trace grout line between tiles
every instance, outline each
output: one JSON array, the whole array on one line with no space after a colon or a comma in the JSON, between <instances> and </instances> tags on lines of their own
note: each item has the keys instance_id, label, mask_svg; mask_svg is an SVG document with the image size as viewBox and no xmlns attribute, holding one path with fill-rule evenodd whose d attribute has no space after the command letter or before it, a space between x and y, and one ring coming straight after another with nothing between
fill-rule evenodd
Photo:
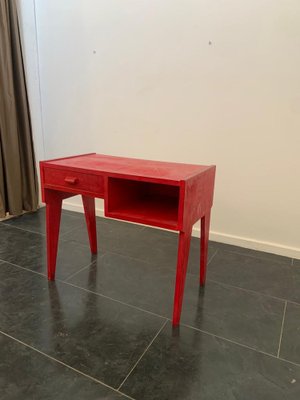
<instances>
[{"instance_id":1,"label":"grout line between tiles","mask_svg":"<svg viewBox=\"0 0 300 400\"><path fill-rule=\"evenodd\" d=\"M1 259L0 258L0 262L6 263L22 270L24 270L28 272L32 272L32 273L36 274L45 278L47 278L46 275L43 274L39 272L29 269L25 267L23 267L17 264L13 263L12 262Z\"/></svg>"},{"instance_id":2,"label":"grout line between tiles","mask_svg":"<svg viewBox=\"0 0 300 400\"><path fill-rule=\"evenodd\" d=\"M131 397L119 391L119 389L116 389L109 385L73 367L47 354L42 351L37 349L30 345L6 333L0 330L0 334L1 334L9 338L38 353L55 362L79 374L85 377L114 391L132 400L136 400Z\"/></svg>"},{"instance_id":3,"label":"grout line between tiles","mask_svg":"<svg viewBox=\"0 0 300 400\"><path fill-rule=\"evenodd\" d=\"M144 264L150 264L150 261L141 259L141 258L134 257L129 255L123 254L115 250L107 250L106 249L105 254L111 254L116 255L121 257L130 259L131 260L137 261ZM170 269L171 268L167 266L166 268Z\"/></svg>"},{"instance_id":4,"label":"grout line between tiles","mask_svg":"<svg viewBox=\"0 0 300 400\"><path fill-rule=\"evenodd\" d=\"M283 315L281 328L279 340L278 352L277 353L277 358L279 358L281 346L282 339L284 326L286 312L287 306L287 301L285 301L285 303Z\"/></svg>"},{"instance_id":5,"label":"grout line between tiles","mask_svg":"<svg viewBox=\"0 0 300 400\"><path fill-rule=\"evenodd\" d=\"M94 260L77 271L69 275L66 279L62 280L63 282L67 282L75 276L86 269L92 265L98 260L99 260L103 257L105 253L102 254L97 256L97 259Z\"/></svg>"},{"instance_id":6,"label":"grout line between tiles","mask_svg":"<svg viewBox=\"0 0 300 400\"><path fill-rule=\"evenodd\" d=\"M286 300L288 304L289 303L294 304L295 305L300 306L300 303L290 300Z\"/></svg>"},{"instance_id":7,"label":"grout line between tiles","mask_svg":"<svg viewBox=\"0 0 300 400\"><path fill-rule=\"evenodd\" d=\"M211 257L211 259L210 257L207 263L208 266L210 263L216 255L218 253L219 249L217 249Z\"/></svg>"},{"instance_id":8,"label":"grout line between tiles","mask_svg":"<svg viewBox=\"0 0 300 400\"><path fill-rule=\"evenodd\" d=\"M267 258L261 257L258 255L245 252L237 250L233 250L229 248L224 248L220 247L222 248L216 250L216 251L209 261L208 264L220 249L221 250L232 253L237 254L244 256L247 256L258 259L270 261L273 261L277 263L281 263L280 262L279 260L270 260ZM6 226L7 226L24 231L32 233L38 234L44 237L46 236L46 234L41 232L33 231L29 229L25 229L11 224L4 221L0 222ZM131 223L132 222L121 221L123 222L135 225L140 226L142 227L141 231L148 229L146 228L157 229L147 225ZM66 232L62 233L59 234L60 238L63 238L66 234L70 233L75 230L80 228L80 226L71 229ZM63 211L67 211L72 218L80 220L80 218L76 216L75 218L72 214L72 212L68 212L70 210L61 210ZM284 258L288 258L292 259L290 265L293 266L294 264L294 258L286 257ZM99 217L105 222L106 217ZM254 250L252 251L256 251L260 252L259 250ZM166 229L162 230L168 231L170 231ZM171 231L170 233L175 233ZM232 245L227 245L230 246Z\"/></svg>"},{"instance_id":9,"label":"grout line between tiles","mask_svg":"<svg viewBox=\"0 0 300 400\"><path fill-rule=\"evenodd\" d=\"M59 282L76 288L83 291L94 294L94 295L99 296L118 303L137 310L147 313L160 318L166 319L166 317L155 313L127 303L121 301L105 295L100 293L95 292L90 290L76 285L67 281L63 280L59 278L55 278L55 282ZM48 281L47 276L43 274L18 265L5 260L0 259L0 264L6 263L15 267L22 270L33 273L40 276Z\"/></svg>"},{"instance_id":10,"label":"grout line between tiles","mask_svg":"<svg viewBox=\"0 0 300 400\"><path fill-rule=\"evenodd\" d=\"M288 302L296 305L300 305L300 303L296 302L292 300L281 298L256 291L232 285L218 281L213 279L207 278L207 282L212 282L222 286L232 288L250 293L255 294L274 299L280 301L284 302ZM159 317L165 318L165 317L155 313L130 304L121 301L113 298L82 287L69 282L68 279L74 276L71 275L65 279L56 278L55 280L75 287L82 290L93 293L106 298L120 303L151 314L155 315ZM45 278L48 278L45 274L35 271L11 262L6 260L0 259L0 262L9 264L26 271L34 273ZM87 268L96 261L96 260L82 268L84 269ZM111 252L108 253L120 255L119 253ZM107 253L103 253L99 258L100 259ZM82 270L75 272L74 275L82 271ZM196 274L188 274L193 276ZM141 261L147 263L146 261L140 260ZM133 257L127 257L133 259Z\"/></svg>"},{"instance_id":11,"label":"grout line between tiles","mask_svg":"<svg viewBox=\"0 0 300 400\"><path fill-rule=\"evenodd\" d=\"M166 325L168 321L168 319L166 319L162 326L151 341L142 354L136 362L132 368L124 379L121 383L119 387L118 388L119 391L120 389L126 381L130 375L136 367L148 350L158 336L164 328Z\"/></svg>"},{"instance_id":12,"label":"grout line between tiles","mask_svg":"<svg viewBox=\"0 0 300 400\"><path fill-rule=\"evenodd\" d=\"M248 349L259 353L277 358L276 356L258 349L252 347L235 341L231 339L226 338L221 336L193 326L188 324L182 323L181 322L181 326L183 326L192 329L210 336L215 337L222 340L229 342L238 346L243 347Z\"/></svg>"},{"instance_id":13,"label":"grout line between tiles","mask_svg":"<svg viewBox=\"0 0 300 400\"><path fill-rule=\"evenodd\" d=\"M181 326L183 326L197 331L217 338L231 343L233 344L261 354L289 363L298 367L300 367L300 363L296 363L292 361L283 358L277 357L277 355L272 354L253 348L250 346L240 343L236 342L233 340L205 331L187 324L182 323Z\"/></svg>"},{"instance_id":14,"label":"grout line between tiles","mask_svg":"<svg viewBox=\"0 0 300 400\"><path fill-rule=\"evenodd\" d=\"M126 303L122 301L103 294L87 289L64 280L56 279L56 281L59 281L68 285L73 286L84 291L89 292L94 294L105 298L119 303L144 312L148 313L161 318L167 318L167 317L156 313L128 303ZM283 302L288 302L293 304L300 305L300 303L298 303L284 299L268 295L258 292L257 292L247 289L237 287L220 282L208 279L207 280L218 284L222 286L228 287L262 296L267 297Z\"/></svg>"},{"instance_id":15,"label":"grout line between tiles","mask_svg":"<svg viewBox=\"0 0 300 400\"><path fill-rule=\"evenodd\" d=\"M4 263L11 265L19 269L29 272L33 273L48 280L47 275L30 269L26 268L14 263L4 260L0 259L0 265ZM68 283L66 280L68 279L77 273L77 272L73 274L72 274L64 280L60 279L61 278L56 278L55 281L68 284ZM90 265L94 263L94 260L93 262L85 266L84 268L88 268ZM83 289L84 291L84 288L78 287L79 289ZM101 258L104 254L99 257ZM94 292L93 292L91 293L98 294ZM78 271L79 272L82 270ZM124 304L126 304L125 302Z\"/></svg>"},{"instance_id":16,"label":"grout line between tiles","mask_svg":"<svg viewBox=\"0 0 300 400\"><path fill-rule=\"evenodd\" d=\"M65 241L64 236L72 232L81 228L81 226L77 226L77 227L71 229L63 233L61 233L59 234L59 238ZM82 244L81 242L80 244Z\"/></svg>"},{"instance_id":17,"label":"grout line between tiles","mask_svg":"<svg viewBox=\"0 0 300 400\"><path fill-rule=\"evenodd\" d=\"M145 264L149 265L153 265L152 264L150 260L145 260L141 258L131 256L126 254L121 254L123 253L116 251L118 250L105 250L105 255L111 254L114 255L118 256L122 258L127 258L134 261L139 261L137 262ZM172 266L164 265L164 269L165 268L169 271L176 273L176 262L175 260L173 268ZM198 274L192 273L187 271L187 274L190 275L194 276Z\"/></svg>"},{"instance_id":18,"label":"grout line between tiles","mask_svg":"<svg viewBox=\"0 0 300 400\"><path fill-rule=\"evenodd\" d=\"M287 300L258 292L252 290L246 289L216 281L209 279L207 281L211 281L226 287L230 287L244 291L264 296L273 298L285 302L284 314L282 324L279 347L276 358L280 359L298 366L299 364L290 361L279 357L280 351L280 347L282 338L284 322L287 304ZM92 291L81 287L60 279L56 280L60 282L77 288L84 291L89 292L102 297L121 304L155 316L161 318L166 319L166 317L147 310L141 308L121 301L102 294L98 293ZM275 357L274 355L261 351L251 347L231 340L197 328L186 324L181 324L190 328L196 330L232 343L252 350L260 353ZM0 259L0 263L6 263L16 267L23 270L34 273L44 278L48 278L44 274L34 271L13 263L5 260ZM288 301L293 304L300 305L297 302ZM86 268L93 263L93 262L84 267ZM81 271L77 271L74 275L75 275ZM217 249L214 255L219 251ZM100 258L104 256L103 253ZM171 321L168 317L167 320ZM72 276L70 276L66 279L68 279Z\"/></svg>"},{"instance_id":19,"label":"grout line between tiles","mask_svg":"<svg viewBox=\"0 0 300 400\"><path fill-rule=\"evenodd\" d=\"M252 347L235 341L213 333L200 329L185 323L181 323L181 325L186 327L220 339L250 350L287 362L300 367L300 364L295 363L286 359L278 357L269 353L253 348ZM107 299L126 306L152 315L166 320L165 325L169 321L172 323L171 319L162 315L158 314L127 303L121 301L99 293L94 292L90 290L86 289L65 281L56 278L56 281L76 288L93 294ZM48 278L44 275L35 271L30 270L12 263L5 261L4 262L12 265L23 270L37 274L45 279ZM298 303L291 302L291 303L299 305ZM287 305L287 300L282 300L285 301ZM2 261L0 258L0 262Z\"/></svg>"},{"instance_id":20,"label":"grout line between tiles","mask_svg":"<svg viewBox=\"0 0 300 400\"><path fill-rule=\"evenodd\" d=\"M206 280L220 285L226 287L232 288L243 291L258 295L274 299L280 301L284 302L286 301L294 303L300 305L300 303L297 303L287 299L281 298L274 296L270 295L260 292L250 289L248 289L232 285L227 283L223 283L223 282L208 278Z\"/></svg>"},{"instance_id":21,"label":"grout line between tiles","mask_svg":"<svg viewBox=\"0 0 300 400\"><path fill-rule=\"evenodd\" d=\"M2 224L6 226L11 228L16 229L23 231L32 233L40 235L44 237L46 236L45 233L41 233L41 232L34 231L27 229L22 228L8 223L2 222Z\"/></svg>"},{"instance_id":22,"label":"grout line between tiles","mask_svg":"<svg viewBox=\"0 0 300 400\"><path fill-rule=\"evenodd\" d=\"M260 257L259 255L249 254L246 252L241 251L237 250L227 249L218 249L223 251L236 254L247 257L249 256L249 257L257 259L264 261L268 261L272 262L272 261L278 264L281 264L280 260L273 260L269 258L265 257ZM292 261L292 258L284 256L279 256L278 254L278 257L290 258ZM272 255L277 256L277 254L271 253L266 253ZM284 264L282 265L287 265L289 266L291 264ZM246 250L251 250L253 249L247 249L246 247ZM261 251L257 250L259 253ZM252 251L257 251L255 250ZM263 251L262 253L264 253Z\"/></svg>"},{"instance_id":23,"label":"grout line between tiles","mask_svg":"<svg viewBox=\"0 0 300 400\"><path fill-rule=\"evenodd\" d=\"M181 323L181 325L206 334L229 342L234 344L262 354L264 354L290 363L294 365L300 366L300 364L295 363L291 361L284 359L263 351L241 343L235 341L216 334L203 330L200 329L187 324ZM155 316L161 318L166 319L166 320L171 322L172 324L172 319L171 319L167 317L141 308L121 301L102 294L94 292L84 288L82 288L76 285L74 285L68 282L66 282L65 284L76 287L77 288L86 291L113 301L132 308L141 311ZM65 283L62 281L60 282Z\"/></svg>"},{"instance_id":24,"label":"grout line between tiles","mask_svg":"<svg viewBox=\"0 0 300 400\"><path fill-rule=\"evenodd\" d=\"M116 251L118 250L107 250L106 249L105 254L111 254L126 258L143 263L148 265L151 264L150 260L145 260L141 258L131 256L126 254L121 254L123 253ZM172 272L176 273L176 260L173 267L167 265L165 268ZM212 260L218 252L219 251L218 248L208 261L207 264L208 266ZM187 268L187 275L194 276L198 276L198 273L190 272Z\"/></svg>"},{"instance_id":25,"label":"grout line between tiles","mask_svg":"<svg viewBox=\"0 0 300 400\"><path fill-rule=\"evenodd\" d=\"M11 228L12 228L27 232L40 235L43 237L46 237L46 233L44 233L23 228L16 226L15 225L4 222L2 222L2 224ZM63 233L60 232L59 235L59 239L62 239L63 241L67 241L64 238L65 235L70 233L74 231L75 230L80 228L80 226L75 227ZM81 245L85 245L80 243L79 243Z\"/></svg>"},{"instance_id":26,"label":"grout line between tiles","mask_svg":"<svg viewBox=\"0 0 300 400\"><path fill-rule=\"evenodd\" d=\"M60 239L61 237L64 241L65 240L64 237L65 235L77 230L81 228L81 226L76 226L78 227L73 228L62 234L60 234ZM132 224L137 226L141 226L140 232L146 229L148 227L142 225L129 222L123 221L122 222L133 225ZM99 217L104 224L108 224L110 223L106 221L106 218L102 217ZM90 246L88 245L83 243L79 243L85 246ZM84 220L83 225L85 225L86 225L85 222ZM85 230L86 228L86 226L85 226ZM116 219L115 221L117 221ZM122 221L118 221L120 222Z\"/></svg>"},{"instance_id":27,"label":"grout line between tiles","mask_svg":"<svg viewBox=\"0 0 300 400\"><path fill-rule=\"evenodd\" d=\"M126 306L140 311L144 312L163 319L166 319L167 317L160 315L155 313L127 303L120 301L122 300L115 299L113 298L100 293L95 292L90 290L76 285L72 283L68 282L58 279L55 280L59 282L76 288L84 291L107 299Z\"/></svg>"}]
</instances>

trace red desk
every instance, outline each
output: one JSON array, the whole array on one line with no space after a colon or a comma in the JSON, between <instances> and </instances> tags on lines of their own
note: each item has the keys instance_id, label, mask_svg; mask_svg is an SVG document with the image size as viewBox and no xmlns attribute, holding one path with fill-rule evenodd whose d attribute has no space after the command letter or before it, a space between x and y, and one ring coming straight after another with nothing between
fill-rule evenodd
<instances>
[{"instance_id":1,"label":"red desk","mask_svg":"<svg viewBox=\"0 0 300 400\"><path fill-rule=\"evenodd\" d=\"M91 252L97 253L96 221L95 214L95 198L103 198L105 206L105 216L128 221L165 228L179 232L178 254L173 315L173 325L179 325L192 228L196 221L201 220L200 284L204 286L206 273L210 216L213 198L215 171L215 166L204 166L187 164L171 163L116 157L92 153L78 156L40 162L42 189L42 197L46 207L48 280L55 280L55 273L62 200L81 193L83 202L90 244Z\"/></svg>"}]
</instances>

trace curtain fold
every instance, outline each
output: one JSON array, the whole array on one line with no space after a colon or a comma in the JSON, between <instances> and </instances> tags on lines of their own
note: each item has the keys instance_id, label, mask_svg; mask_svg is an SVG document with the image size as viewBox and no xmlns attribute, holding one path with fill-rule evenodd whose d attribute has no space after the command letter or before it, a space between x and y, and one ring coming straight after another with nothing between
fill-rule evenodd
<instances>
[{"instance_id":1,"label":"curtain fold","mask_svg":"<svg viewBox=\"0 0 300 400\"><path fill-rule=\"evenodd\" d=\"M18 215L25 211L33 211L37 209L38 203L38 190L30 115L26 86L18 22L17 9L15 0L0 0L0 217L4 217L6 213L13 215Z\"/></svg>"}]
</instances>

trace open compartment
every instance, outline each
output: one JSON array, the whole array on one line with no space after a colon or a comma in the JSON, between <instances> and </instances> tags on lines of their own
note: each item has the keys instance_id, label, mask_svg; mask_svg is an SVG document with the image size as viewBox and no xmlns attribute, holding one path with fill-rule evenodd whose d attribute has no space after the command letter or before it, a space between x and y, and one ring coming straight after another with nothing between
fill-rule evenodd
<instances>
[{"instance_id":1,"label":"open compartment","mask_svg":"<svg viewBox=\"0 0 300 400\"><path fill-rule=\"evenodd\" d=\"M108 181L106 211L106 215L110 217L162 227L170 229L178 229L179 198L180 190L179 186L168 185L156 183L118 178L108 177Z\"/></svg>"}]
</instances>

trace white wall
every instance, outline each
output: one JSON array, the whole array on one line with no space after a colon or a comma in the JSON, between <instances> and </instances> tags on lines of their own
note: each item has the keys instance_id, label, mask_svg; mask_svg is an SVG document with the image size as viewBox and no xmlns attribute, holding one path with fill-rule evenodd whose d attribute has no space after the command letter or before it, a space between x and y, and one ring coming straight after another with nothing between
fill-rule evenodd
<instances>
[{"instance_id":1,"label":"white wall","mask_svg":"<svg viewBox=\"0 0 300 400\"><path fill-rule=\"evenodd\" d=\"M49 158L93 151L109 154L153 159L218 165L211 237L217 240L288 255L300 258L300 161L300 50L300 0L50 0L35 0L43 124L44 128L45 157ZM21 0L25 8L28 0Z\"/></svg>"}]
</instances>

